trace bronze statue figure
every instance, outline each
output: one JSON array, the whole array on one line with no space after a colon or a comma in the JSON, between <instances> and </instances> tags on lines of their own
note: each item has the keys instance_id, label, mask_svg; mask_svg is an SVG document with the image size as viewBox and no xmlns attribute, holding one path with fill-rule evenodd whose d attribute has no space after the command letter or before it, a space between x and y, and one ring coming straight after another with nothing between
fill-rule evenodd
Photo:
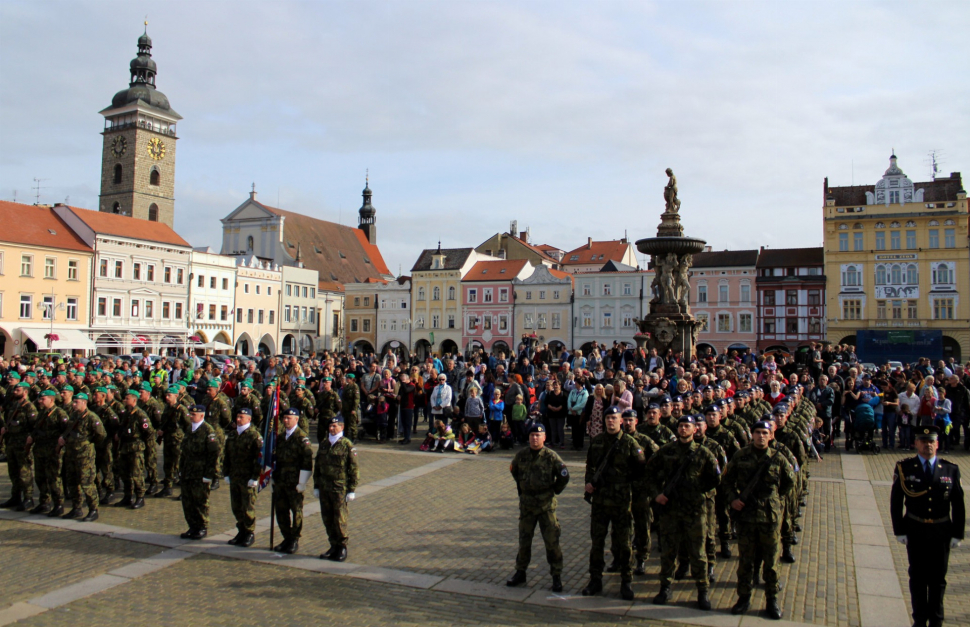
<instances>
[{"instance_id":1,"label":"bronze statue figure","mask_svg":"<svg viewBox=\"0 0 970 627\"><path fill-rule=\"evenodd\" d=\"M668 182L664 189L665 208L665 212L674 214L678 213L681 203L677 197L678 191L677 184L677 180L671 168L667 168L665 172L669 178Z\"/></svg>"}]
</instances>

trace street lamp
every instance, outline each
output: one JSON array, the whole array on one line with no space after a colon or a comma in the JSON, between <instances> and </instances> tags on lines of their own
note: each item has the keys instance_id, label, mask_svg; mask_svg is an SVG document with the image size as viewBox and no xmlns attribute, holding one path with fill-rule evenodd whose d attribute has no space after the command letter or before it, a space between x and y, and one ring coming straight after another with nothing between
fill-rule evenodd
<instances>
[{"instance_id":1,"label":"street lamp","mask_svg":"<svg viewBox=\"0 0 970 627\"><path fill-rule=\"evenodd\" d=\"M50 331L46 338L47 340L47 347L49 351L52 347L52 342L54 341L53 326L55 314L55 310L62 311L66 308L63 302L55 304L55 297L53 293L51 293L52 298L51 302L44 304L48 316L50 321Z\"/></svg>"}]
</instances>

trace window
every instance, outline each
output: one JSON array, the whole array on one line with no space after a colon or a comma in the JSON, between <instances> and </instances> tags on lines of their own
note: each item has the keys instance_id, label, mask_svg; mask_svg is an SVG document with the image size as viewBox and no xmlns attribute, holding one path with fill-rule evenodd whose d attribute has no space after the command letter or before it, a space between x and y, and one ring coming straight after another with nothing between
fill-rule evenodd
<instances>
[{"instance_id":1,"label":"window","mask_svg":"<svg viewBox=\"0 0 970 627\"><path fill-rule=\"evenodd\" d=\"M255 284L255 292L258 296L260 293L261 289L261 285L259 284Z\"/></svg>"},{"instance_id":2,"label":"window","mask_svg":"<svg viewBox=\"0 0 970 627\"><path fill-rule=\"evenodd\" d=\"M776 301L775 300L775 291L766 291L764 294L764 306L774 306Z\"/></svg>"},{"instance_id":3,"label":"window","mask_svg":"<svg viewBox=\"0 0 970 627\"><path fill-rule=\"evenodd\" d=\"M696 315L696 319L698 324L698 331L704 333L709 332L709 315L706 313L700 313Z\"/></svg>"},{"instance_id":4,"label":"window","mask_svg":"<svg viewBox=\"0 0 970 627\"><path fill-rule=\"evenodd\" d=\"M302 297L307 299L308 295L308 289L305 285L302 288ZM369 305L369 298L365 298L365 306Z\"/></svg>"},{"instance_id":5,"label":"window","mask_svg":"<svg viewBox=\"0 0 970 627\"><path fill-rule=\"evenodd\" d=\"M133 266L133 275L132 275L134 280L141 280L141 263L134 263Z\"/></svg>"},{"instance_id":6,"label":"window","mask_svg":"<svg viewBox=\"0 0 970 627\"><path fill-rule=\"evenodd\" d=\"M157 222L159 220L159 216L158 212L159 212L157 204L153 203L149 206L148 215L148 220L153 222ZM157 179L157 175L155 178ZM152 173L157 174L158 173Z\"/></svg>"},{"instance_id":7,"label":"window","mask_svg":"<svg viewBox=\"0 0 970 627\"><path fill-rule=\"evenodd\" d=\"M455 300L456 296L456 290L454 286L450 286L448 289L448 300Z\"/></svg>"},{"instance_id":8,"label":"window","mask_svg":"<svg viewBox=\"0 0 970 627\"><path fill-rule=\"evenodd\" d=\"M529 290L528 289L525 293L525 299L528 300L532 300L532 292Z\"/></svg>"},{"instance_id":9,"label":"window","mask_svg":"<svg viewBox=\"0 0 970 627\"><path fill-rule=\"evenodd\" d=\"M745 303L750 303L750 284L740 284L740 302Z\"/></svg>"},{"instance_id":10,"label":"window","mask_svg":"<svg viewBox=\"0 0 970 627\"><path fill-rule=\"evenodd\" d=\"M268 323L271 325L275 324L275 311L270 309L269 314L269 318ZM335 319L336 321L337 314L335 314ZM338 325L335 324L335 329Z\"/></svg>"},{"instance_id":11,"label":"window","mask_svg":"<svg viewBox=\"0 0 970 627\"><path fill-rule=\"evenodd\" d=\"M469 315L467 325L469 331L477 331L477 317L473 315Z\"/></svg>"},{"instance_id":12,"label":"window","mask_svg":"<svg viewBox=\"0 0 970 627\"><path fill-rule=\"evenodd\" d=\"M112 316L119 319L122 315L122 303L121 299L116 298L112 300Z\"/></svg>"},{"instance_id":13,"label":"window","mask_svg":"<svg viewBox=\"0 0 970 627\"><path fill-rule=\"evenodd\" d=\"M217 277L213 276L211 277L210 278L210 289L216 289L217 285Z\"/></svg>"},{"instance_id":14,"label":"window","mask_svg":"<svg viewBox=\"0 0 970 627\"><path fill-rule=\"evenodd\" d=\"M855 232L853 235L853 251L863 251L863 233L859 232Z\"/></svg>"},{"instance_id":15,"label":"window","mask_svg":"<svg viewBox=\"0 0 970 627\"><path fill-rule=\"evenodd\" d=\"M222 305L220 311L220 320L223 321L228 321L228 306L226 305Z\"/></svg>"},{"instance_id":16,"label":"window","mask_svg":"<svg viewBox=\"0 0 970 627\"><path fill-rule=\"evenodd\" d=\"M541 300L545 300L547 295L547 291L545 290L540 290L539 293L539 299Z\"/></svg>"},{"instance_id":17,"label":"window","mask_svg":"<svg viewBox=\"0 0 970 627\"><path fill-rule=\"evenodd\" d=\"M845 271L843 273L842 282L843 286L861 286L861 274L855 266L850 265L846 267Z\"/></svg>"},{"instance_id":18,"label":"window","mask_svg":"<svg viewBox=\"0 0 970 627\"><path fill-rule=\"evenodd\" d=\"M97 315L102 317L107 315L107 299L104 297L99 297L97 307Z\"/></svg>"},{"instance_id":19,"label":"window","mask_svg":"<svg viewBox=\"0 0 970 627\"><path fill-rule=\"evenodd\" d=\"M358 332L358 319L354 318L350 320L351 326L350 330L355 333Z\"/></svg>"},{"instance_id":20,"label":"window","mask_svg":"<svg viewBox=\"0 0 970 627\"><path fill-rule=\"evenodd\" d=\"M178 302L180 303L175 303L175 319L181 320L183 315L183 303Z\"/></svg>"},{"instance_id":21,"label":"window","mask_svg":"<svg viewBox=\"0 0 970 627\"><path fill-rule=\"evenodd\" d=\"M583 296L591 296L591 285L587 283L582 285L582 290Z\"/></svg>"},{"instance_id":22,"label":"window","mask_svg":"<svg viewBox=\"0 0 970 627\"><path fill-rule=\"evenodd\" d=\"M583 312L582 326L585 328L591 328L593 325L592 316L592 312Z\"/></svg>"},{"instance_id":23,"label":"window","mask_svg":"<svg viewBox=\"0 0 970 627\"><path fill-rule=\"evenodd\" d=\"M730 314L722 314L717 314L717 332L724 333L731 332L731 318Z\"/></svg>"},{"instance_id":24,"label":"window","mask_svg":"<svg viewBox=\"0 0 970 627\"><path fill-rule=\"evenodd\" d=\"M492 327L492 316L490 315L485 315L483 319L482 318L483 324L483 329L486 330L490 330Z\"/></svg>"},{"instance_id":25,"label":"window","mask_svg":"<svg viewBox=\"0 0 970 627\"><path fill-rule=\"evenodd\" d=\"M149 300L145 300L145 319L154 319L153 306L153 301Z\"/></svg>"},{"instance_id":26,"label":"window","mask_svg":"<svg viewBox=\"0 0 970 627\"><path fill-rule=\"evenodd\" d=\"M918 301L914 300L908 300L907 303L907 317L910 319L918 319Z\"/></svg>"},{"instance_id":27,"label":"window","mask_svg":"<svg viewBox=\"0 0 970 627\"><path fill-rule=\"evenodd\" d=\"M508 288L499 288L499 302L508 302L509 292Z\"/></svg>"},{"instance_id":28,"label":"window","mask_svg":"<svg viewBox=\"0 0 970 627\"><path fill-rule=\"evenodd\" d=\"M613 327L613 321L612 312L604 312L602 320L602 326L609 329Z\"/></svg>"},{"instance_id":29,"label":"window","mask_svg":"<svg viewBox=\"0 0 970 627\"><path fill-rule=\"evenodd\" d=\"M821 305L820 290L808 290L808 305Z\"/></svg>"},{"instance_id":30,"label":"window","mask_svg":"<svg viewBox=\"0 0 970 627\"><path fill-rule=\"evenodd\" d=\"M624 283L623 286L623 295L627 296L632 295L632 284L630 283Z\"/></svg>"},{"instance_id":31,"label":"window","mask_svg":"<svg viewBox=\"0 0 970 627\"><path fill-rule=\"evenodd\" d=\"M798 318L786 318L786 334L798 334L799 331Z\"/></svg>"},{"instance_id":32,"label":"window","mask_svg":"<svg viewBox=\"0 0 970 627\"><path fill-rule=\"evenodd\" d=\"M861 300L855 299L848 299L842 301L843 313L842 317L847 320L857 320L861 319Z\"/></svg>"},{"instance_id":33,"label":"window","mask_svg":"<svg viewBox=\"0 0 970 627\"><path fill-rule=\"evenodd\" d=\"M167 320L171 318L170 304L171 303L167 301L163 301L162 306L162 318Z\"/></svg>"},{"instance_id":34,"label":"window","mask_svg":"<svg viewBox=\"0 0 970 627\"><path fill-rule=\"evenodd\" d=\"M885 236L885 232L877 232L875 236L876 250L885 250L886 248Z\"/></svg>"},{"instance_id":35,"label":"window","mask_svg":"<svg viewBox=\"0 0 970 627\"><path fill-rule=\"evenodd\" d=\"M848 233L839 233L839 252L845 252L849 250L848 243Z\"/></svg>"},{"instance_id":36,"label":"window","mask_svg":"<svg viewBox=\"0 0 970 627\"><path fill-rule=\"evenodd\" d=\"M123 262L119 260L115 261L115 265L114 278L123 278Z\"/></svg>"},{"instance_id":37,"label":"window","mask_svg":"<svg viewBox=\"0 0 970 627\"><path fill-rule=\"evenodd\" d=\"M54 314L54 298L51 294L50 296L44 296L42 304L42 319L50 321Z\"/></svg>"},{"instance_id":38,"label":"window","mask_svg":"<svg viewBox=\"0 0 970 627\"><path fill-rule=\"evenodd\" d=\"M798 305L798 290L786 290L786 305Z\"/></svg>"},{"instance_id":39,"label":"window","mask_svg":"<svg viewBox=\"0 0 970 627\"><path fill-rule=\"evenodd\" d=\"M433 314L432 317L432 328L440 328L440 314Z\"/></svg>"},{"instance_id":40,"label":"window","mask_svg":"<svg viewBox=\"0 0 970 627\"><path fill-rule=\"evenodd\" d=\"M370 331L371 322L370 319L364 319L362 322L362 328L364 333L369 333Z\"/></svg>"},{"instance_id":41,"label":"window","mask_svg":"<svg viewBox=\"0 0 970 627\"><path fill-rule=\"evenodd\" d=\"M204 276L200 274L197 278L197 287L202 288L204 287Z\"/></svg>"},{"instance_id":42,"label":"window","mask_svg":"<svg viewBox=\"0 0 970 627\"><path fill-rule=\"evenodd\" d=\"M32 317L32 296L28 295L21 295L20 302L20 319L28 319Z\"/></svg>"},{"instance_id":43,"label":"window","mask_svg":"<svg viewBox=\"0 0 970 627\"><path fill-rule=\"evenodd\" d=\"M506 332L508 331L508 315L499 315L499 331Z\"/></svg>"},{"instance_id":44,"label":"window","mask_svg":"<svg viewBox=\"0 0 970 627\"><path fill-rule=\"evenodd\" d=\"M916 230L907 230L906 233L906 249L916 249Z\"/></svg>"},{"instance_id":45,"label":"window","mask_svg":"<svg viewBox=\"0 0 970 627\"><path fill-rule=\"evenodd\" d=\"M300 320L303 322L307 322L308 318L307 307L301 307L301 315Z\"/></svg>"},{"instance_id":46,"label":"window","mask_svg":"<svg viewBox=\"0 0 970 627\"><path fill-rule=\"evenodd\" d=\"M891 231L890 234L891 241L890 246L892 250L898 250L901 248L900 241L900 231Z\"/></svg>"},{"instance_id":47,"label":"window","mask_svg":"<svg viewBox=\"0 0 970 627\"><path fill-rule=\"evenodd\" d=\"M900 191L895 190L889 192L889 204L900 204ZM891 182L895 183L895 180Z\"/></svg>"},{"instance_id":48,"label":"window","mask_svg":"<svg viewBox=\"0 0 970 627\"><path fill-rule=\"evenodd\" d=\"M537 316L537 329L547 329L547 317L545 313L539 313Z\"/></svg>"},{"instance_id":49,"label":"window","mask_svg":"<svg viewBox=\"0 0 970 627\"><path fill-rule=\"evenodd\" d=\"M902 319L902 301L898 300L891 301L892 319Z\"/></svg>"},{"instance_id":50,"label":"window","mask_svg":"<svg viewBox=\"0 0 970 627\"><path fill-rule=\"evenodd\" d=\"M808 332L811 334L821 334L821 323L820 318L810 318L808 324Z\"/></svg>"},{"instance_id":51,"label":"window","mask_svg":"<svg viewBox=\"0 0 970 627\"><path fill-rule=\"evenodd\" d=\"M21 276L29 277L32 276L32 255L22 255L21 264Z\"/></svg>"},{"instance_id":52,"label":"window","mask_svg":"<svg viewBox=\"0 0 970 627\"><path fill-rule=\"evenodd\" d=\"M939 320L950 319L954 319L954 298L939 298L934 300L934 313L933 318Z\"/></svg>"},{"instance_id":53,"label":"window","mask_svg":"<svg viewBox=\"0 0 970 627\"><path fill-rule=\"evenodd\" d=\"M892 284L897 285L902 284L902 276L901 267L898 265L892 265L890 273L890 280Z\"/></svg>"},{"instance_id":54,"label":"window","mask_svg":"<svg viewBox=\"0 0 970 627\"><path fill-rule=\"evenodd\" d=\"M268 296L272 296L272 286L267 286L267 294Z\"/></svg>"},{"instance_id":55,"label":"window","mask_svg":"<svg viewBox=\"0 0 970 627\"><path fill-rule=\"evenodd\" d=\"M253 250L254 248L254 240L253 236L248 236L247 239L247 250Z\"/></svg>"},{"instance_id":56,"label":"window","mask_svg":"<svg viewBox=\"0 0 970 627\"><path fill-rule=\"evenodd\" d=\"M237 308L236 313L236 323L242 323L243 317L243 309L241 308Z\"/></svg>"},{"instance_id":57,"label":"window","mask_svg":"<svg viewBox=\"0 0 970 627\"><path fill-rule=\"evenodd\" d=\"M752 333L752 322L753 318L751 313L739 313L739 332L744 333Z\"/></svg>"},{"instance_id":58,"label":"window","mask_svg":"<svg viewBox=\"0 0 970 627\"><path fill-rule=\"evenodd\" d=\"M725 303L729 303L729 286L726 284L720 284L719 287L718 296L719 302Z\"/></svg>"},{"instance_id":59,"label":"window","mask_svg":"<svg viewBox=\"0 0 970 627\"><path fill-rule=\"evenodd\" d=\"M316 288L310 287L309 290L309 296L311 299L316 298Z\"/></svg>"},{"instance_id":60,"label":"window","mask_svg":"<svg viewBox=\"0 0 970 627\"><path fill-rule=\"evenodd\" d=\"M612 287L610 283L604 283L603 286L603 295L606 296L610 296L612 292Z\"/></svg>"},{"instance_id":61,"label":"window","mask_svg":"<svg viewBox=\"0 0 970 627\"><path fill-rule=\"evenodd\" d=\"M113 183L116 184L121 184L123 177L123 168L121 164L116 164L114 168Z\"/></svg>"},{"instance_id":62,"label":"window","mask_svg":"<svg viewBox=\"0 0 970 627\"><path fill-rule=\"evenodd\" d=\"M68 263L68 277L67 277L69 281L75 281L79 280L79 265L77 260L69 260Z\"/></svg>"},{"instance_id":63,"label":"window","mask_svg":"<svg viewBox=\"0 0 970 627\"><path fill-rule=\"evenodd\" d=\"M954 272L951 265L941 263L932 269L931 278L933 285L940 284L945 285L954 283Z\"/></svg>"},{"instance_id":64,"label":"window","mask_svg":"<svg viewBox=\"0 0 970 627\"><path fill-rule=\"evenodd\" d=\"M417 300L422 301L426 300L425 299L425 291L424 287L419 287L417 293Z\"/></svg>"},{"instance_id":65,"label":"window","mask_svg":"<svg viewBox=\"0 0 970 627\"><path fill-rule=\"evenodd\" d=\"M150 185L156 186L160 185L160 173L157 167L153 166L150 173Z\"/></svg>"},{"instance_id":66,"label":"window","mask_svg":"<svg viewBox=\"0 0 970 627\"><path fill-rule=\"evenodd\" d=\"M697 303L707 303L707 285L698 285Z\"/></svg>"},{"instance_id":67,"label":"window","mask_svg":"<svg viewBox=\"0 0 970 627\"><path fill-rule=\"evenodd\" d=\"M286 296L292 296L292 285L288 283L286 285Z\"/></svg>"},{"instance_id":68,"label":"window","mask_svg":"<svg viewBox=\"0 0 970 627\"><path fill-rule=\"evenodd\" d=\"M955 229L944 229L944 248L955 248Z\"/></svg>"},{"instance_id":69,"label":"window","mask_svg":"<svg viewBox=\"0 0 970 627\"><path fill-rule=\"evenodd\" d=\"M918 270L916 264L911 264L907 266L906 275L906 280L907 284L912 285L918 285Z\"/></svg>"},{"instance_id":70,"label":"window","mask_svg":"<svg viewBox=\"0 0 970 627\"><path fill-rule=\"evenodd\" d=\"M401 309L407 309L408 307L407 301L406 300L402 300L401 305Z\"/></svg>"},{"instance_id":71,"label":"window","mask_svg":"<svg viewBox=\"0 0 970 627\"><path fill-rule=\"evenodd\" d=\"M492 290L490 289L483 289L483 302L488 303L494 302L493 301L492 294Z\"/></svg>"},{"instance_id":72,"label":"window","mask_svg":"<svg viewBox=\"0 0 970 627\"><path fill-rule=\"evenodd\" d=\"M179 268L176 273L177 279L177 284L181 286L184 282L184 269Z\"/></svg>"},{"instance_id":73,"label":"window","mask_svg":"<svg viewBox=\"0 0 970 627\"><path fill-rule=\"evenodd\" d=\"M435 301L439 301L441 300L440 293L440 288L436 286L436 287L433 288L432 293L432 300Z\"/></svg>"},{"instance_id":74,"label":"window","mask_svg":"<svg viewBox=\"0 0 970 627\"><path fill-rule=\"evenodd\" d=\"M167 266L164 269L163 274L163 278L165 283L171 283L172 278L171 275L171 268Z\"/></svg>"},{"instance_id":75,"label":"window","mask_svg":"<svg viewBox=\"0 0 970 627\"><path fill-rule=\"evenodd\" d=\"M146 280L152 282L154 281L154 273L155 265L149 264L146 269Z\"/></svg>"},{"instance_id":76,"label":"window","mask_svg":"<svg viewBox=\"0 0 970 627\"><path fill-rule=\"evenodd\" d=\"M879 265L876 269L875 281L876 285L885 285L887 277L886 272L885 266Z\"/></svg>"},{"instance_id":77,"label":"window","mask_svg":"<svg viewBox=\"0 0 970 627\"><path fill-rule=\"evenodd\" d=\"M78 320L78 298L74 297L70 297L66 299L66 319L69 320L74 321Z\"/></svg>"},{"instance_id":78,"label":"window","mask_svg":"<svg viewBox=\"0 0 970 627\"><path fill-rule=\"evenodd\" d=\"M561 314L557 313L551 313L551 329L561 329Z\"/></svg>"},{"instance_id":79,"label":"window","mask_svg":"<svg viewBox=\"0 0 970 627\"><path fill-rule=\"evenodd\" d=\"M560 290L554 290L553 293L553 299L558 300L560 299Z\"/></svg>"},{"instance_id":80,"label":"window","mask_svg":"<svg viewBox=\"0 0 970 627\"><path fill-rule=\"evenodd\" d=\"M254 309L249 308L247 312L247 322L250 324L254 323Z\"/></svg>"},{"instance_id":81,"label":"window","mask_svg":"<svg viewBox=\"0 0 970 627\"><path fill-rule=\"evenodd\" d=\"M222 281L222 289L224 290L228 290L228 278L223 278Z\"/></svg>"},{"instance_id":82,"label":"window","mask_svg":"<svg viewBox=\"0 0 970 627\"><path fill-rule=\"evenodd\" d=\"M355 307L359 307L361 303L361 301L360 297L355 297L354 300L354 305Z\"/></svg>"},{"instance_id":83,"label":"window","mask_svg":"<svg viewBox=\"0 0 970 627\"><path fill-rule=\"evenodd\" d=\"M939 229L929 229L929 248L940 248L939 233Z\"/></svg>"},{"instance_id":84,"label":"window","mask_svg":"<svg viewBox=\"0 0 970 627\"><path fill-rule=\"evenodd\" d=\"M776 330L775 325L775 320L765 320L763 324L764 328L764 334L774 334Z\"/></svg>"},{"instance_id":85,"label":"window","mask_svg":"<svg viewBox=\"0 0 970 627\"><path fill-rule=\"evenodd\" d=\"M55 258L51 257L45 257L45 268L44 275L45 279L52 279L56 278L55 263Z\"/></svg>"}]
</instances>

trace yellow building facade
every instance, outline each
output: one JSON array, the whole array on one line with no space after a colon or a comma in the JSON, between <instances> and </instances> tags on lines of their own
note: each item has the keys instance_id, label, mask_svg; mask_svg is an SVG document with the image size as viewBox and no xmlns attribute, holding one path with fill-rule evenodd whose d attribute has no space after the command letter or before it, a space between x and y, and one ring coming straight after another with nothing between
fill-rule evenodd
<instances>
[{"instance_id":1,"label":"yellow building facade","mask_svg":"<svg viewBox=\"0 0 970 627\"><path fill-rule=\"evenodd\" d=\"M943 357L965 360L970 356L970 249L968 245L968 201L959 172L953 172L949 177L914 183L901 171L894 154L883 176L875 185L830 187L825 180L824 233L825 271L830 287L827 291L827 337L830 342L856 344L857 331L938 331L942 333Z\"/></svg>"}]
</instances>

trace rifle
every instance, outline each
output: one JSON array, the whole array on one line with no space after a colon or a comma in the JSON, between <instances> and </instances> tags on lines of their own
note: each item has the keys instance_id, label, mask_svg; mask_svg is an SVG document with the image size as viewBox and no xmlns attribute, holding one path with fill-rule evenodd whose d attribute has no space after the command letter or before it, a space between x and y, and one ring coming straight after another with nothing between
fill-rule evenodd
<instances>
[{"instance_id":1,"label":"rifle","mask_svg":"<svg viewBox=\"0 0 970 627\"><path fill-rule=\"evenodd\" d=\"M664 487L663 491L661 493L669 499L675 494L680 481L686 468L691 464L700 448L700 445L686 457L688 458L684 461Z\"/></svg>"},{"instance_id":2,"label":"rifle","mask_svg":"<svg viewBox=\"0 0 970 627\"><path fill-rule=\"evenodd\" d=\"M622 439L622 432L604 457L594 474L590 482L594 488L599 488L602 482L603 475L615 454ZM592 493L584 493L584 499L587 503L592 504Z\"/></svg>"},{"instance_id":3,"label":"rifle","mask_svg":"<svg viewBox=\"0 0 970 627\"><path fill-rule=\"evenodd\" d=\"M765 458L760 464L754 475L745 487L745 488L738 497L741 502L745 503L759 483L762 475L771 463L773 456L767 451Z\"/></svg>"}]
</instances>

